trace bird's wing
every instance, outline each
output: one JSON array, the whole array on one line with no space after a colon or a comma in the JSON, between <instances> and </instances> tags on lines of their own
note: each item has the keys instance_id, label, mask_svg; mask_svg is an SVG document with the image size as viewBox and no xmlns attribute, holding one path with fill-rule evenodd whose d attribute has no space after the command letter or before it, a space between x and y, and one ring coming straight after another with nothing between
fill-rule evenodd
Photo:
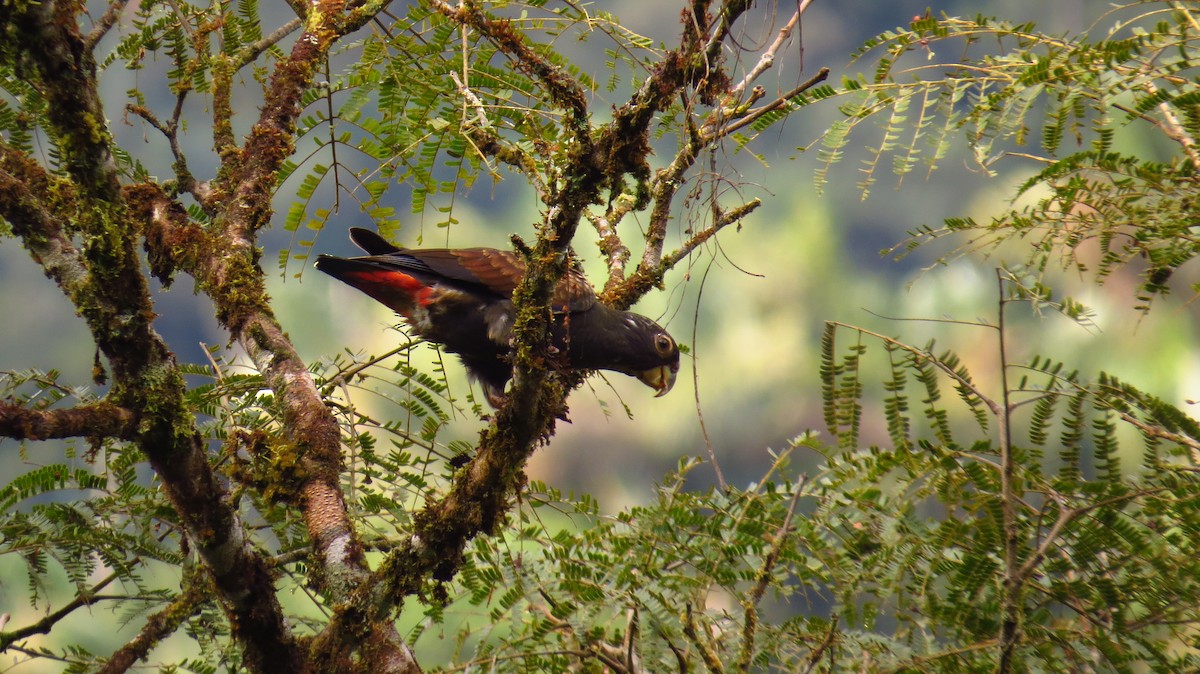
<instances>
[{"instance_id":1,"label":"bird's wing","mask_svg":"<svg viewBox=\"0 0 1200 674\"><path fill-rule=\"evenodd\" d=\"M524 276L525 268L523 261L515 253L488 248L465 248L461 249L419 249L405 250L400 254L413 258L423 264L432 272L450 281L480 285L500 296L510 298L514 290Z\"/></svg>"},{"instance_id":2,"label":"bird's wing","mask_svg":"<svg viewBox=\"0 0 1200 674\"><path fill-rule=\"evenodd\" d=\"M524 260L515 252L486 248L468 248L464 249L440 249L406 250L400 254L412 257L427 265L430 270L453 281L478 284L503 297L509 299L526 272ZM580 270L571 267L556 286L551 301L551 307L557 313L570 313L586 311L596 303L595 291Z\"/></svg>"},{"instance_id":3,"label":"bird's wing","mask_svg":"<svg viewBox=\"0 0 1200 674\"><path fill-rule=\"evenodd\" d=\"M503 298L510 298L526 271L524 260L514 252L488 248L438 249L404 249L389 242L374 231L352 226L350 233L351 240L372 257L397 268L422 273L430 273L456 283L479 285ZM550 305L556 313L571 313L589 310L596 302L596 292L581 271L573 265L556 286Z\"/></svg>"}]
</instances>

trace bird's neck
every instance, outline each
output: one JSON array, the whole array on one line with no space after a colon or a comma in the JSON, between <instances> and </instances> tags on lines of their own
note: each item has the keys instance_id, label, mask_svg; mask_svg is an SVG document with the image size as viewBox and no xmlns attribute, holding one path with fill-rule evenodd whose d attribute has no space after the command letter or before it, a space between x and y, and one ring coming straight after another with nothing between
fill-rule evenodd
<instances>
[{"instance_id":1,"label":"bird's neck","mask_svg":"<svg viewBox=\"0 0 1200 674\"><path fill-rule=\"evenodd\" d=\"M629 348L629 341L626 337L633 329L628 319L631 313L611 308L599 302L587 311L568 315L557 328L556 341L565 343L571 366L580 369L611 369L622 362L624 351Z\"/></svg>"}]
</instances>

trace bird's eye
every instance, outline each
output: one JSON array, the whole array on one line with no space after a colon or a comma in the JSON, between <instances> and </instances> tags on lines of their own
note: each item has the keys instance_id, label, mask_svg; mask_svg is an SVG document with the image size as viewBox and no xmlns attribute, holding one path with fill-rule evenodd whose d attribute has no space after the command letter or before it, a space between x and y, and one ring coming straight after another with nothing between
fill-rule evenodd
<instances>
[{"instance_id":1,"label":"bird's eye","mask_svg":"<svg viewBox=\"0 0 1200 674\"><path fill-rule=\"evenodd\" d=\"M664 333L659 333L655 338L655 347L658 352L663 355L668 355L671 353L674 343L671 337Z\"/></svg>"}]
</instances>

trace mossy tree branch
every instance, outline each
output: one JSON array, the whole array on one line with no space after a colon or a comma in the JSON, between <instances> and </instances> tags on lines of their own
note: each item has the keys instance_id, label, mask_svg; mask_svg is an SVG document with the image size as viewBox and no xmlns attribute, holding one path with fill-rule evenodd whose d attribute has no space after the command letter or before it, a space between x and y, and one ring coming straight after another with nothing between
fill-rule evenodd
<instances>
[{"instance_id":1,"label":"mossy tree branch","mask_svg":"<svg viewBox=\"0 0 1200 674\"><path fill-rule=\"evenodd\" d=\"M37 440L85 437L112 438L131 440L136 437L137 419L131 410L102 401L97 403L70 408L46 410L33 410L8 402L0 402L0 436L25 440Z\"/></svg>"},{"instance_id":2,"label":"mossy tree branch","mask_svg":"<svg viewBox=\"0 0 1200 674\"><path fill-rule=\"evenodd\" d=\"M271 199L277 173L284 160L292 154L302 95L310 87L331 46L341 37L371 18L367 5L344 16L345 4L325 1L308 13L303 31L288 57L277 64L258 119L240 147L230 149L231 109L217 109L218 146L223 146L221 179L213 182L213 194L228 195L212 229L191 222L183 208L154 185L133 186L127 193L148 225L147 243L156 275L167 281L177 266L193 276L215 303L218 319L256 364L282 405L284 427L289 428L289 442L277 448L278 462L299 465L299 484L282 490L295 495L321 564L322 589L335 604L368 575L362 548L348 515L340 484L342 462L339 431L334 417L324 403L309 372L276 318L268 302L256 242L257 233L268 224L272 213ZM416 671L416 664L391 624L381 620L346 637L339 650L313 649L310 655L323 663L322 669L345 667L353 652L364 646L378 671Z\"/></svg>"},{"instance_id":3,"label":"mossy tree branch","mask_svg":"<svg viewBox=\"0 0 1200 674\"><path fill-rule=\"evenodd\" d=\"M108 399L113 405L127 409L138 419L134 442L147 457L214 580L251 670L264 671L281 665L300 672L302 662L273 591L273 583L264 559L249 547L225 491L212 472L193 417L184 400L184 382L171 351L152 327L154 312L135 247L138 225L131 217L123 201L98 90L95 63L78 28L79 5L56 3L5 8L0 14L0 55L36 76L46 97L50 131L62 152L62 163L70 182L72 200L49 202L8 182L10 199L3 199L0 212L56 280L83 317L112 370L113 380ZM5 151L6 168L23 170L27 185L52 182L31 159ZM71 243L67 222L82 232L85 245L78 254Z\"/></svg>"},{"instance_id":4,"label":"mossy tree branch","mask_svg":"<svg viewBox=\"0 0 1200 674\"><path fill-rule=\"evenodd\" d=\"M82 192L83 227L90 230L90 248L76 254L60 223L71 219L41 206L28 194L17 194L20 181L4 181L14 194L5 215L29 247L57 273L74 303L82 309L114 371L114 397L142 420L137 439L166 485L231 607L231 621L246 651L247 666L256 671L308 669L284 623L264 561L246 546L235 518L209 468L192 419L182 402L183 383L170 352L149 326L150 300L133 245L138 226L129 217L183 213L177 203L165 198L139 201L128 214L121 199L95 83L95 67L87 50L81 50L74 16L59 16L37 9L12 16L15 30L5 37L30 40L7 52L32 61L46 84L52 127L58 132L75 192ZM225 210L222 228L215 233L189 225L168 234L159 230L150 240L170 243L150 252L165 281L176 266L190 269L217 303L222 321L257 361L285 404L285 423L296 430L297 445L313 447L310 478L300 489L314 538L326 550L336 547L343 552L340 567L361 565L361 548L333 542L352 536L337 482L340 460L337 429L304 368L267 306L252 237L267 220L275 171L291 149L288 137L298 113L298 100L331 42L367 19L341 20L338 5L328 5L312 16L337 17L338 21L312 22L290 58L279 66L262 116L241 152L224 154L231 179L217 189L236 196L238 207ZM6 154L12 164L31 172L37 164ZM203 253L216 250L225 252L214 261ZM375 644L397 642L385 634ZM144 198L153 190L130 193Z\"/></svg>"}]
</instances>

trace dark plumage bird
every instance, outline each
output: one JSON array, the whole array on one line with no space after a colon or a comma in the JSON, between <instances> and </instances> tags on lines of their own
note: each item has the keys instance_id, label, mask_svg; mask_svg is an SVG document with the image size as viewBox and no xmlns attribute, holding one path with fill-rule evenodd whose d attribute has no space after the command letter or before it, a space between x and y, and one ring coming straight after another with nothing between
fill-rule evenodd
<instances>
[{"instance_id":1,"label":"dark plumage bird","mask_svg":"<svg viewBox=\"0 0 1200 674\"><path fill-rule=\"evenodd\" d=\"M514 310L512 293L525 274L525 263L516 253L488 248L444 249L401 249L372 231L351 227L350 238L369 255L350 259L320 254L316 268L362 291L402 315L416 335L444 346L447 351L458 354L471 376L481 383L489 403L498 408L504 401L504 389L512 373L510 358ZM634 376L663 395L674 385L679 366L679 350L673 338L653 320L634 313L616 310L599 302L591 285L579 270L569 269L556 286L551 303L554 314L551 343L567 367L582 370L607 369Z\"/></svg>"}]
</instances>

